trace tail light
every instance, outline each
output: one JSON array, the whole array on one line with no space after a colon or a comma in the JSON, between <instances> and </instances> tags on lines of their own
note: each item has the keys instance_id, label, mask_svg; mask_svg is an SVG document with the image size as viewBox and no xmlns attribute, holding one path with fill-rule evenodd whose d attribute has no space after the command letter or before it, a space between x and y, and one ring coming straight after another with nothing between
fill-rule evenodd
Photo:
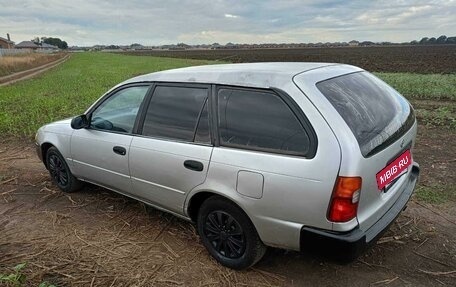
<instances>
[{"instance_id":1,"label":"tail light","mask_svg":"<svg viewBox=\"0 0 456 287\"><path fill-rule=\"evenodd\" d=\"M356 217L361 187L362 185L362 181L361 177L343 177L339 176L336 181L332 196L331 201L328 212L328 219L333 222L346 222Z\"/></svg>"}]
</instances>

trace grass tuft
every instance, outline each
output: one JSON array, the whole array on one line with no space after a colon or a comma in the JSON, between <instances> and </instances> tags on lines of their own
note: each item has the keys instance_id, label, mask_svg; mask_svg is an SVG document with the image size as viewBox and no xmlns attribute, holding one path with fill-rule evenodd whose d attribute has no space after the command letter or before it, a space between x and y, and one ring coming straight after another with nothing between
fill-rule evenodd
<instances>
[{"instance_id":1,"label":"grass tuft","mask_svg":"<svg viewBox=\"0 0 456 287\"><path fill-rule=\"evenodd\" d=\"M417 119L418 117L419 122L432 126L439 126L446 127L455 131L456 127L456 105L453 105L448 106L444 106L429 110L430 109L424 109L420 108L416 109Z\"/></svg>"},{"instance_id":2,"label":"grass tuft","mask_svg":"<svg viewBox=\"0 0 456 287\"><path fill-rule=\"evenodd\" d=\"M426 203L437 204L441 204L450 201L456 201L456 186L451 184L447 185L432 185L426 186L422 185L416 188L415 192L415 196L418 200Z\"/></svg>"}]
</instances>

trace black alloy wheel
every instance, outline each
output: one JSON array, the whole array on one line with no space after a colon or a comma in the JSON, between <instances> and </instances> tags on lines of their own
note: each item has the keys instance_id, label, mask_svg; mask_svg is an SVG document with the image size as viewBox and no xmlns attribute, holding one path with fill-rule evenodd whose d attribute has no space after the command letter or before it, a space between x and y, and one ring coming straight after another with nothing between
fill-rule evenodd
<instances>
[{"instance_id":1,"label":"black alloy wheel","mask_svg":"<svg viewBox=\"0 0 456 287\"><path fill-rule=\"evenodd\" d=\"M242 256L246 248L246 242L244 232L240 224L232 216L225 212L221 211L214 211L209 213L205 221L203 229L205 235L216 251L222 256L230 258L238 258Z\"/></svg>"},{"instance_id":2,"label":"black alloy wheel","mask_svg":"<svg viewBox=\"0 0 456 287\"><path fill-rule=\"evenodd\" d=\"M45 153L45 159L46 166L54 183L64 192L73 192L79 190L84 184L76 178L71 172L71 171L60 152L54 147L50 147Z\"/></svg>"},{"instance_id":3,"label":"black alloy wheel","mask_svg":"<svg viewBox=\"0 0 456 287\"><path fill-rule=\"evenodd\" d=\"M58 185L60 188L64 188L68 186L69 180L69 176L67 168L58 156L52 153L49 157L48 166L51 176Z\"/></svg>"},{"instance_id":4,"label":"black alloy wheel","mask_svg":"<svg viewBox=\"0 0 456 287\"><path fill-rule=\"evenodd\" d=\"M247 268L255 264L262 258L266 251L266 247L262 242L252 222L245 212L236 204L228 199L217 195L213 195L205 200L199 209L197 219L197 229L203 244L211 255L221 264L227 267L239 270Z\"/></svg>"}]
</instances>

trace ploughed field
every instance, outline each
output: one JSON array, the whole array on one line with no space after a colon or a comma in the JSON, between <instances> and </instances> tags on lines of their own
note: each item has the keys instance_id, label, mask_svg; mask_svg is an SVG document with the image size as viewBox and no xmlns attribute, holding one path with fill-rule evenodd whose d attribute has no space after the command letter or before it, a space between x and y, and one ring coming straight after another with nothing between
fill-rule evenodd
<instances>
[{"instance_id":1,"label":"ploughed field","mask_svg":"<svg viewBox=\"0 0 456 287\"><path fill-rule=\"evenodd\" d=\"M125 53L133 55L140 55L194 59L215 60L220 60L238 63L247 62L277 62L286 61L309 62L329 62L350 64L361 67L369 71L384 72L434 73L456 73L456 45L417 46L391 46L357 47L321 48L277 49L226 49L204 50L165 50L143 51L139 50Z\"/></svg>"},{"instance_id":2,"label":"ploughed field","mask_svg":"<svg viewBox=\"0 0 456 287\"><path fill-rule=\"evenodd\" d=\"M213 260L202 245L192 224L105 189L88 185L78 193L62 194L51 181L46 170L35 155L33 137L37 128L45 123L81 113L104 92L117 83L135 75L171 68L214 63L210 61L169 58L141 57L102 53L81 53L72 55L65 63L35 78L0 88L0 219L0 286L7 286L1 275L16 274L13 267L21 263L27 263L18 273L25 276L26 286L36 286L44 282L61 286L453 286L456 281L456 156L456 65L448 75L384 72L375 74L393 85L410 100L415 108L419 123L417 141L412 156L421 166L420 183L407 209L376 244L368 252L352 263L342 265L332 258L306 251L301 253L270 248L258 265L244 271L235 271L222 267ZM434 67L441 69L447 63L437 62Z\"/></svg>"}]
</instances>

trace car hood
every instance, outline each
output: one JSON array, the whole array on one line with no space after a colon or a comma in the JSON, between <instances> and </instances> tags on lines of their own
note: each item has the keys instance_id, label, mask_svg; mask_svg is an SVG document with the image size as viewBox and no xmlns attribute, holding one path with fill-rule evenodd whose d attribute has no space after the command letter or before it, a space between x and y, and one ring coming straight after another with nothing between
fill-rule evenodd
<instances>
[{"instance_id":1,"label":"car hood","mask_svg":"<svg viewBox=\"0 0 456 287\"><path fill-rule=\"evenodd\" d=\"M72 127L71 129L71 124L72 118L67 118L62 120L61 120L50 123L44 126L39 130L41 130L45 132L52 132L62 134L71 134L73 131Z\"/></svg>"},{"instance_id":2,"label":"car hood","mask_svg":"<svg viewBox=\"0 0 456 287\"><path fill-rule=\"evenodd\" d=\"M63 119L58 121L52 122L46 125L46 126L57 125L70 125L73 118L71 117L69 118Z\"/></svg>"}]
</instances>

